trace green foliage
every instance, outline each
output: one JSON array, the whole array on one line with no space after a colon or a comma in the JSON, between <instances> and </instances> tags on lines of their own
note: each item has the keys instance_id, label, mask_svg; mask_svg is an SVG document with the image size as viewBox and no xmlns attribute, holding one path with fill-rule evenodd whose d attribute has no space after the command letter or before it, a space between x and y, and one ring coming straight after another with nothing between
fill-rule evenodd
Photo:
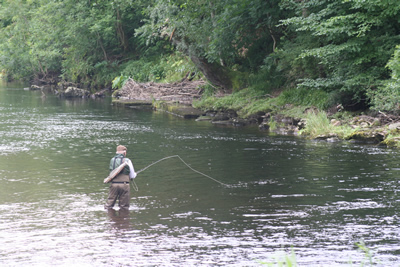
<instances>
[{"instance_id":1,"label":"green foliage","mask_svg":"<svg viewBox=\"0 0 400 267\"><path fill-rule=\"evenodd\" d=\"M115 77L113 81L112 82L112 88L115 89L121 89L129 78L129 77L122 75Z\"/></svg>"},{"instance_id":2,"label":"green foliage","mask_svg":"<svg viewBox=\"0 0 400 267\"><path fill-rule=\"evenodd\" d=\"M392 54L395 46L400 40L397 34L400 23L397 18L400 10L400 4L395 1L378 1L374 0L364 1L325 1L285 1L287 7L296 11L298 15L284 20L281 25L291 31L296 31L296 37L287 41L291 44L297 44L303 47L301 53L297 53L297 57L289 56L287 60L291 59L300 64L304 59L311 58L316 59L319 70L313 73L318 73L318 77L307 75L296 79L302 87L313 88L317 87L329 91L338 91L347 92L350 97L357 102L362 101L366 91L379 85L381 81L388 78L388 72L384 67ZM308 67L304 65L299 65L305 71ZM293 74L298 76L298 71ZM310 41L304 44L304 40Z\"/></svg>"},{"instance_id":3,"label":"green foliage","mask_svg":"<svg viewBox=\"0 0 400 267\"><path fill-rule=\"evenodd\" d=\"M309 112L306 117L306 124L305 128L300 131L300 134L309 136L313 138L322 135L336 135L342 138L349 135L353 130L351 127L346 125L342 126L335 126L331 124L326 113L322 111L318 112Z\"/></svg>"},{"instance_id":4,"label":"green foliage","mask_svg":"<svg viewBox=\"0 0 400 267\"><path fill-rule=\"evenodd\" d=\"M121 65L121 71L124 76L128 76L138 82L146 82L150 81L165 82L174 82L182 79L188 74L194 73L198 73L198 71L195 67L193 63L185 56L180 53L173 53L175 54L170 54L156 58L154 57L149 60L145 58L140 60L133 61L129 61Z\"/></svg>"},{"instance_id":5,"label":"green foliage","mask_svg":"<svg viewBox=\"0 0 400 267\"><path fill-rule=\"evenodd\" d=\"M383 111L394 111L400 109L400 80L393 80L389 81L382 86L375 90L369 90L368 95L372 106L371 109Z\"/></svg>"},{"instance_id":6,"label":"green foliage","mask_svg":"<svg viewBox=\"0 0 400 267\"><path fill-rule=\"evenodd\" d=\"M141 37L142 40L146 40L146 44L152 44L160 39L169 39L175 45L176 49L191 57L200 59L198 65L216 64L221 69L226 68L243 73L245 78L249 72L257 73L265 58L273 51L279 41L279 33L275 26L278 22L282 15L279 6L279 0L275 0L267 2L262 0L253 1L241 0L204 1L200 0L185 2L177 0L170 1L156 0L154 5L148 7L145 13L147 17L143 26L136 31L136 36ZM233 89L241 89L247 80L231 75L227 75L231 81ZM222 76L227 74L222 71L216 76Z\"/></svg>"},{"instance_id":7,"label":"green foliage","mask_svg":"<svg viewBox=\"0 0 400 267\"><path fill-rule=\"evenodd\" d=\"M213 97L213 96L216 92L216 88L211 85L207 83L207 84L201 87L200 90L204 91L202 93L202 98L205 99Z\"/></svg>"},{"instance_id":8,"label":"green foliage","mask_svg":"<svg viewBox=\"0 0 400 267\"><path fill-rule=\"evenodd\" d=\"M58 76L65 80L80 83L87 86L103 86L110 83L112 79L120 73L119 66L121 59L134 56L145 51L138 38L133 37L135 29L139 27L142 19L142 5L146 5L149 1L143 0L136 2L123 0L111 1L98 1L94 2L65 0L61 1L44 0L40 1L18 1L4 1L0 8L0 60L0 68L6 71L9 77L17 79L46 79L49 75Z\"/></svg>"},{"instance_id":9,"label":"green foliage","mask_svg":"<svg viewBox=\"0 0 400 267\"><path fill-rule=\"evenodd\" d=\"M392 58L388 62L387 66L391 71L391 79L382 84L378 89L371 89L368 91L368 95L371 101L372 109L376 110L389 111L400 110L400 46L396 46L396 49L394 53Z\"/></svg>"},{"instance_id":10,"label":"green foliage","mask_svg":"<svg viewBox=\"0 0 400 267\"><path fill-rule=\"evenodd\" d=\"M164 82L172 82L183 79L188 73L188 78L195 79L195 76L201 77L202 75L189 58L178 52L165 57L160 61L163 66L165 71L165 75Z\"/></svg>"},{"instance_id":11,"label":"green foliage","mask_svg":"<svg viewBox=\"0 0 400 267\"><path fill-rule=\"evenodd\" d=\"M370 266L374 266L380 263L374 259L373 255L373 251L369 248L367 247L363 241L359 241L361 242L356 242L355 244L362 253L364 253L365 259L366 260L368 261L368 265ZM365 266L365 262L364 260L361 264L361 266Z\"/></svg>"},{"instance_id":12,"label":"green foliage","mask_svg":"<svg viewBox=\"0 0 400 267\"><path fill-rule=\"evenodd\" d=\"M262 92L251 89L245 89L223 97L210 96L203 95L202 99L198 101L194 101L193 106L200 109L225 110L229 109L237 111L239 115L245 117L254 114L258 112L269 111L274 108L276 109L276 107L273 100L265 95L262 95ZM213 90L209 87L210 92Z\"/></svg>"},{"instance_id":13,"label":"green foliage","mask_svg":"<svg viewBox=\"0 0 400 267\"><path fill-rule=\"evenodd\" d=\"M325 91L318 89L311 89L304 87L299 88L286 90L281 93L278 98L277 103L278 105L292 104L300 106L306 106L315 107L319 109L323 110L327 108L332 105L331 100L332 95Z\"/></svg>"},{"instance_id":14,"label":"green foliage","mask_svg":"<svg viewBox=\"0 0 400 267\"><path fill-rule=\"evenodd\" d=\"M252 72L248 77L247 82L249 87L257 91L261 91L265 93L270 93L274 91L278 90L283 87L286 81L286 77L284 76L282 71L277 68L278 67L275 61L276 59L273 55L267 56L264 60L262 64L257 72Z\"/></svg>"},{"instance_id":15,"label":"green foliage","mask_svg":"<svg viewBox=\"0 0 400 267\"><path fill-rule=\"evenodd\" d=\"M114 78L121 75L132 78L139 82L155 81L160 82L174 82L188 76L198 78L202 72L209 81L218 84L218 79L235 91L245 96L238 97L254 103L253 107L235 98L211 101L219 108L224 102L231 107L243 105L242 110L266 109L268 100L261 101L260 96L274 93L283 90L282 102L300 105L312 105L322 109L338 103L348 106L366 101L366 95L375 109L384 110L397 109L399 100L400 47L396 47L400 42L399 28L400 3L396 0L340 0L303 1L293 0L223 0L219 1L203 0L184 1L180 0L123 0L105 1L67 0L63 1L43 0L38 1L6 0L0 4L0 69L3 75L12 79L45 80L54 77L96 88L110 85ZM297 88L297 92L282 89ZM207 75L207 66L212 73ZM252 89L240 92L245 87Z\"/></svg>"}]
</instances>

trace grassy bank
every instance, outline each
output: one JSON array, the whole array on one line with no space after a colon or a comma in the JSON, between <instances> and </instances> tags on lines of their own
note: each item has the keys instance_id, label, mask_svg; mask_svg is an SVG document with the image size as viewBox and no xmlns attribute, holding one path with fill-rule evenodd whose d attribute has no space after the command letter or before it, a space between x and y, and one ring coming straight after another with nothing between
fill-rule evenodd
<instances>
[{"instance_id":1,"label":"grassy bank","mask_svg":"<svg viewBox=\"0 0 400 267\"><path fill-rule=\"evenodd\" d=\"M281 115L287 117L295 118L296 120L304 122L304 126L299 128L298 134L304 136L314 139L317 138L335 138L341 140L353 140L362 141L384 145L391 147L400 147L400 124L398 129L379 119L377 115L386 116L385 114L366 110L356 112L345 111L341 105L336 103L333 96L323 91L299 89L291 89L276 93L266 94L263 92L248 88L225 96L219 97L204 89L204 95L202 99L193 103L194 107L204 110L213 110L217 111L232 110L236 112L241 118L247 118L259 114ZM270 125L273 128L276 124L271 118Z\"/></svg>"},{"instance_id":2,"label":"grassy bank","mask_svg":"<svg viewBox=\"0 0 400 267\"><path fill-rule=\"evenodd\" d=\"M263 91L247 88L223 97L218 97L214 95L212 89L206 88L204 89L204 97L199 101L193 103L194 107L202 109L223 110L229 109L231 110L235 110L240 116L245 118L259 112L279 112L288 115L302 117L305 111L309 108L314 108L320 110L327 109L333 101L330 99L330 95L325 92L316 90L312 91L303 89L288 89L281 92L277 92L267 93Z\"/></svg>"}]
</instances>

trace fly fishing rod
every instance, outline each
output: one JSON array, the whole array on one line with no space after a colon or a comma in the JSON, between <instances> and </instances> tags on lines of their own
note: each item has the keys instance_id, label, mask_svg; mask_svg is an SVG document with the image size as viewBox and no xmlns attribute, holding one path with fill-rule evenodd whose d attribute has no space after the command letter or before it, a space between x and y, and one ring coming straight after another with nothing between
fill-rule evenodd
<instances>
[{"instance_id":1,"label":"fly fishing rod","mask_svg":"<svg viewBox=\"0 0 400 267\"><path fill-rule=\"evenodd\" d=\"M136 173L138 174L146 170L152 166L162 161L172 158L179 158L181 162L194 172L195 172L208 178L226 187L230 187L230 185L224 183L212 177L194 169L188 164L178 155L172 155L174 156L169 156L161 159L157 161L152 163L144 168L143 168L137 172ZM135 182L133 181L132 185L135 191L138 191L138 188Z\"/></svg>"}]
</instances>

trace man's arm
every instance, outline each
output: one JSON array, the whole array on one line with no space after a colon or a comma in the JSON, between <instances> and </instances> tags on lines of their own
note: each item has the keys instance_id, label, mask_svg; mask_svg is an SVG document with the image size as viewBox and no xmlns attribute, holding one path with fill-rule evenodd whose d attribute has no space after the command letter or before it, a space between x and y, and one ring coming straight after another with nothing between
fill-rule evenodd
<instances>
[{"instance_id":1,"label":"man's arm","mask_svg":"<svg viewBox=\"0 0 400 267\"><path fill-rule=\"evenodd\" d=\"M137 174L135 171L132 163L131 160L128 160L127 163L129 167L130 171L129 175L130 179L132 179L136 178Z\"/></svg>"}]
</instances>

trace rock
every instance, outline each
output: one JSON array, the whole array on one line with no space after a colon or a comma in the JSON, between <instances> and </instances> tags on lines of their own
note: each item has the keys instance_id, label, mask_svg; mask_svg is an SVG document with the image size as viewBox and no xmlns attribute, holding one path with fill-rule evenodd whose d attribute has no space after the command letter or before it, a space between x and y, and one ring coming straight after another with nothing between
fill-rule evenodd
<instances>
[{"instance_id":1,"label":"rock","mask_svg":"<svg viewBox=\"0 0 400 267\"><path fill-rule=\"evenodd\" d=\"M270 125L266 122L262 122L259 126L259 129L262 130L269 130L270 129Z\"/></svg>"},{"instance_id":2,"label":"rock","mask_svg":"<svg viewBox=\"0 0 400 267\"><path fill-rule=\"evenodd\" d=\"M333 126L340 126L341 124L341 122L339 120L333 119L332 118L331 123Z\"/></svg>"},{"instance_id":3,"label":"rock","mask_svg":"<svg viewBox=\"0 0 400 267\"><path fill-rule=\"evenodd\" d=\"M197 118L196 121L211 121L212 118L209 116L201 116Z\"/></svg>"},{"instance_id":4,"label":"rock","mask_svg":"<svg viewBox=\"0 0 400 267\"><path fill-rule=\"evenodd\" d=\"M213 119L213 121L226 121L230 119L230 118L226 113L222 113L220 112L218 113L217 113Z\"/></svg>"},{"instance_id":5,"label":"rock","mask_svg":"<svg viewBox=\"0 0 400 267\"><path fill-rule=\"evenodd\" d=\"M326 139L326 141L332 143L338 142L341 140L337 137L334 137Z\"/></svg>"},{"instance_id":6,"label":"rock","mask_svg":"<svg viewBox=\"0 0 400 267\"><path fill-rule=\"evenodd\" d=\"M233 118L232 120L232 124L235 126L245 126L249 124L251 122L245 119L237 118Z\"/></svg>"},{"instance_id":7,"label":"rock","mask_svg":"<svg viewBox=\"0 0 400 267\"><path fill-rule=\"evenodd\" d=\"M214 121L213 119L212 123L214 124L223 125L232 125L232 122L229 120L224 120L220 121L216 120Z\"/></svg>"},{"instance_id":8,"label":"rock","mask_svg":"<svg viewBox=\"0 0 400 267\"><path fill-rule=\"evenodd\" d=\"M94 99L99 98L103 98L105 97L107 92L111 90L105 89L104 89L102 90L97 92L91 95L91 98Z\"/></svg>"},{"instance_id":9,"label":"rock","mask_svg":"<svg viewBox=\"0 0 400 267\"><path fill-rule=\"evenodd\" d=\"M313 139L320 140L327 140L325 141L331 140L335 140L333 139L338 138L337 134L329 133L330 134L323 135L319 135Z\"/></svg>"},{"instance_id":10,"label":"rock","mask_svg":"<svg viewBox=\"0 0 400 267\"><path fill-rule=\"evenodd\" d=\"M301 130L305 128L306 126L306 119L301 119L297 124L298 129Z\"/></svg>"},{"instance_id":11,"label":"rock","mask_svg":"<svg viewBox=\"0 0 400 267\"><path fill-rule=\"evenodd\" d=\"M69 87L63 92L63 96L67 97L71 97L71 98L76 97L80 97L82 98L87 97L91 94L90 93L88 90L82 89L75 87Z\"/></svg>"},{"instance_id":12,"label":"rock","mask_svg":"<svg viewBox=\"0 0 400 267\"><path fill-rule=\"evenodd\" d=\"M388 126L388 129L391 130L400 130L400 122L396 122L398 123L393 123Z\"/></svg>"},{"instance_id":13,"label":"rock","mask_svg":"<svg viewBox=\"0 0 400 267\"><path fill-rule=\"evenodd\" d=\"M30 88L30 90L43 90L44 87L42 86L35 85L31 85Z\"/></svg>"},{"instance_id":14,"label":"rock","mask_svg":"<svg viewBox=\"0 0 400 267\"><path fill-rule=\"evenodd\" d=\"M153 106L151 101L133 100L125 100L120 99L116 100L113 100L112 103L114 106L118 106L123 107L135 109L153 109Z\"/></svg>"},{"instance_id":15,"label":"rock","mask_svg":"<svg viewBox=\"0 0 400 267\"><path fill-rule=\"evenodd\" d=\"M384 145L388 147L400 147L400 137L394 137L392 138L386 139L381 142L380 145Z\"/></svg>"},{"instance_id":16,"label":"rock","mask_svg":"<svg viewBox=\"0 0 400 267\"><path fill-rule=\"evenodd\" d=\"M379 143L383 141L385 137L385 135L384 134L380 132L370 131L357 131L353 133L347 138L349 140L362 142L371 143Z\"/></svg>"},{"instance_id":17,"label":"rock","mask_svg":"<svg viewBox=\"0 0 400 267\"><path fill-rule=\"evenodd\" d=\"M204 115L204 112L198 109L194 108L190 105L182 104L174 102L170 102L168 101L166 102L162 101L160 102L156 102L156 109L159 110L187 119L196 119L201 116Z\"/></svg>"},{"instance_id":18,"label":"rock","mask_svg":"<svg viewBox=\"0 0 400 267\"><path fill-rule=\"evenodd\" d=\"M371 124L372 127L376 127L381 126L381 122L378 118L374 118L373 122Z\"/></svg>"}]
</instances>

